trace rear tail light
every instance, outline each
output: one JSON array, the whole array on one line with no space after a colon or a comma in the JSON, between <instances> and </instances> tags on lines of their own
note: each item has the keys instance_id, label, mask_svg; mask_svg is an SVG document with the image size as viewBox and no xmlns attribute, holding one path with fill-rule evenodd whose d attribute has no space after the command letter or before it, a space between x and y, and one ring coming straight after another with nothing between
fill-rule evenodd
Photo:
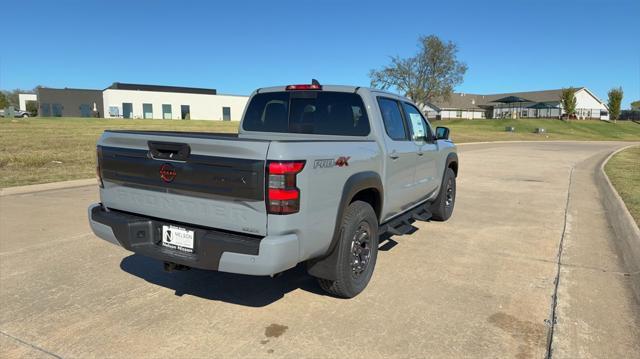
<instances>
[{"instance_id":1,"label":"rear tail light","mask_svg":"<svg viewBox=\"0 0 640 359\"><path fill-rule=\"evenodd\" d=\"M300 206L300 191L296 186L296 175L304 169L305 161L269 161L267 165L267 193L266 200L267 212L270 214L287 214L298 213Z\"/></svg>"},{"instance_id":2,"label":"rear tail light","mask_svg":"<svg viewBox=\"0 0 640 359\"><path fill-rule=\"evenodd\" d=\"M104 186L102 178L101 168L102 152L101 147L98 146L96 150L96 178L98 182L100 188L104 188Z\"/></svg>"}]
</instances>

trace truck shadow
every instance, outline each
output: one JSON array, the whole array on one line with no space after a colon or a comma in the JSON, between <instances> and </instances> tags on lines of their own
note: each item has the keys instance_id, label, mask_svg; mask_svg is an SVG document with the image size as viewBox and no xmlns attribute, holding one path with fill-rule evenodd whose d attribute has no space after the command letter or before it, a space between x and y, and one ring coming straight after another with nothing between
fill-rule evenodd
<instances>
[{"instance_id":1,"label":"truck shadow","mask_svg":"<svg viewBox=\"0 0 640 359\"><path fill-rule=\"evenodd\" d=\"M306 274L305 264L300 264L274 278L262 276L261 277L195 269L184 271L174 271L170 273L164 271L162 262L154 259L137 254L132 254L122 260L120 266L123 271L140 278L150 283L173 290L176 296L191 295L205 299L214 300L252 307L263 307L277 301L293 290L300 289L319 295L327 295L319 286L314 278ZM390 251L398 244L390 235L385 234L380 237L379 250L383 252Z\"/></svg>"},{"instance_id":2,"label":"truck shadow","mask_svg":"<svg viewBox=\"0 0 640 359\"><path fill-rule=\"evenodd\" d=\"M315 279L307 274L303 264L297 266L274 278L268 277L260 277L194 269L183 271L176 271L169 273L164 271L162 262L137 254L132 254L122 260L120 266L122 270L153 284L165 287L174 291L176 296L191 295L210 300L214 300L252 307L263 307L277 301L293 290L300 289L319 295L326 295L318 285Z\"/></svg>"}]
</instances>

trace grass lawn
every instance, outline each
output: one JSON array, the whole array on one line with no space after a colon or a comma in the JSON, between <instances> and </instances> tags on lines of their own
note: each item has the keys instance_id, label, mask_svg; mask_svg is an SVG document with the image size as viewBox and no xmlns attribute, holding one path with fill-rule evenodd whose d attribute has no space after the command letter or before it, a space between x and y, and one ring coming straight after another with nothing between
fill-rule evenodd
<instances>
[{"instance_id":1,"label":"grass lawn","mask_svg":"<svg viewBox=\"0 0 640 359\"><path fill-rule=\"evenodd\" d=\"M619 194L623 199L628 209L638 225L640 225L640 146L635 146L618 153L613 156L605 166L605 171Z\"/></svg>"},{"instance_id":2,"label":"grass lawn","mask_svg":"<svg viewBox=\"0 0 640 359\"><path fill-rule=\"evenodd\" d=\"M445 126L451 128L451 135L454 141L459 143L468 142L495 141L524 140L532 141L543 140L607 140L640 141L640 125L629 121L619 121L615 123L597 120L577 120L563 121L555 119L521 119L517 120L507 119L493 119L491 120L453 120L433 121L432 126ZM545 128L546 134L537 134L533 132L539 127ZM515 132L506 132L505 127L515 127Z\"/></svg>"},{"instance_id":3,"label":"grass lawn","mask_svg":"<svg viewBox=\"0 0 640 359\"><path fill-rule=\"evenodd\" d=\"M237 132L238 122L230 122L163 120L126 120L104 119L55 118L40 119L36 118L10 120L2 118L0 122L0 188L15 186L95 177L95 151L96 141L105 129L133 129L232 132Z\"/></svg>"},{"instance_id":4,"label":"grass lawn","mask_svg":"<svg viewBox=\"0 0 640 359\"><path fill-rule=\"evenodd\" d=\"M232 132L237 132L238 122L159 120L124 120L102 119L58 118L1 119L0 120L0 188L14 186L95 177L95 143L104 129L133 129ZM518 120L446 120L433 122L433 126L447 126L451 128L453 139L458 142L520 140L631 140L640 141L640 124L628 122L609 123L598 121ZM543 135L533 134L535 127L545 127L549 133ZM504 132L505 125L517 128L515 133Z\"/></svg>"}]
</instances>

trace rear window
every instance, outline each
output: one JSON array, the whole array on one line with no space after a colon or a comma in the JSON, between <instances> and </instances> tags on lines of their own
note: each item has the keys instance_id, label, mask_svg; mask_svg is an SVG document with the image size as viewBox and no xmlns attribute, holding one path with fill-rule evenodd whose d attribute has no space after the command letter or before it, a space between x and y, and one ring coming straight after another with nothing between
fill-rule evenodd
<instances>
[{"instance_id":1,"label":"rear window","mask_svg":"<svg viewBox=\"0 0 640 359\"><path fill-rule=\"evenodd\" d=\"M351 93L323 91L291 91L289 92L272 92L255 95L248 106L243 123L243 129L249 131L314 134L328 135L365 136L369 134L370 128L368 117L361 98L359 95Z\"/></svg>"}]
</instances>

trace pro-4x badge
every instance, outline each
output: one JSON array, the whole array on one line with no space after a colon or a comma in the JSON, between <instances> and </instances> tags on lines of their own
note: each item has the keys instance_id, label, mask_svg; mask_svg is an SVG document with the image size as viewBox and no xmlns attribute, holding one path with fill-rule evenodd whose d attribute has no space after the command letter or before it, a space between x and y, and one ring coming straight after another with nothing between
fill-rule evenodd
<instances>
[{"instance_id":1,"label":"pro-4x badge","mask_svg":"<svg viewBox=\"0 0 640 359\"><path fill-rule=\"evenodd\" d=\"M320 168L325 168L340 167L344 167L349 165L348 162L351 157L349 156L341 156L336 159L319 159L314 161L313 169Z\"/></svg>"},{"instance_id":2,"label":"pro-4x badge","mask_svg":"<svg viewBox=\"0 0 640 359\"><path fill-rule=\"evenodd\" d=\"M335 165L339 167L347 166L349 165L348 162L350 158L349 156L342 156L335 160Z\"/></svg>"}]
</instances>

